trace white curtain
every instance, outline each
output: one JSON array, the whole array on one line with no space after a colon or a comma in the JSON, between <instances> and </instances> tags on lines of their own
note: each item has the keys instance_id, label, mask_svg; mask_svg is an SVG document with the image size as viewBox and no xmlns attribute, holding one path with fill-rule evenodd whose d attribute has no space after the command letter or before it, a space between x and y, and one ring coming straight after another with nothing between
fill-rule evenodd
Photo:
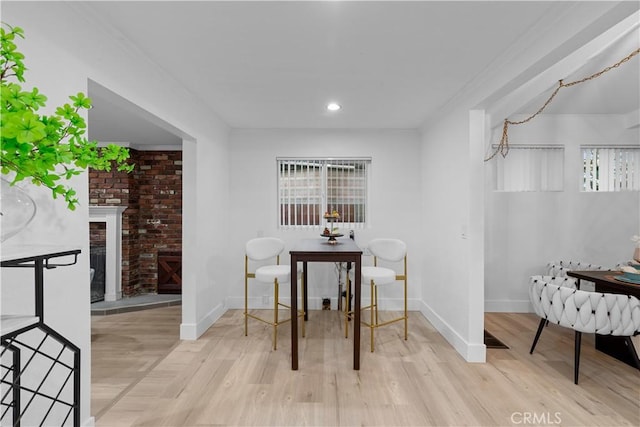
<instances>
[{"instance_id":1,"label":"white curtain","mask_svg":"<svg viewBox=\"0 0 640 427\"><path fill-rule=\"evenodd\" d=\"M497 156L495 162L496 172L495 191L502 191L521 192L528 191L562 191L564 179L564 147L531 146L523 147L515 147L511 146L508 155L504 158Z\"/></svg>"}]
</instances>

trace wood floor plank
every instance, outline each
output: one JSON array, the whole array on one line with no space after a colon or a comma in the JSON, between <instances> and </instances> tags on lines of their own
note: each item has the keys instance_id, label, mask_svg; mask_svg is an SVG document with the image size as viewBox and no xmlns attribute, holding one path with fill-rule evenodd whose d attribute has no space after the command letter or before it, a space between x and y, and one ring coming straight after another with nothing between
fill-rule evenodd
<instances>
[{"instance_id":1,"label":"wood floor plank","mask_svg":"<svg viewBox=\"0 0 640 427\"><path fill-rule=\"evenodd\" d=\"M271 328L256 322L250 322L249 336L244 336L242 310L230 310L196 341L179 341L180 306L93 318L92 381L92 410L98 427L137 426L391 426L490 426L523 425L525 416L536 417L536 423L589 426L640 426L640 371L595 350L593 336L584 335L580 371L580 385L573 384L573 331L553 325L545 328L533 355L529 350L539 319L531 314L487 313L484 326L510 349L487 349L487 363L467 363L419 313L410 313L409 340L404 341L401 322L376 330L375 353L369 352L369 331L363 327L361 371L352 370L352 339L344 339L343 318L335 311L311 311L306 337L300 339L300 371L290 371L290 332L287 324L279 329L278 350L272 350Z\"/></svg>"}]
</instances>

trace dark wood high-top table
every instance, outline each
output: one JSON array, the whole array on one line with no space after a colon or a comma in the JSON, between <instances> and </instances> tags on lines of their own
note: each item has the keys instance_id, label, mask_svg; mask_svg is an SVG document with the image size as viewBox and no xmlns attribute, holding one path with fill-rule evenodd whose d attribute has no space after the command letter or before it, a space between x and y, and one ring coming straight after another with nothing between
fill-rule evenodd
<instances>
[{"instance_id":1,"label":"dark wood high-top table","mask_svg":"<svg viewBox=\"0 0 640 427\"><path fill-rule=\"evenodd\" d=\"M350 238L337 238L336 243L330 244L327 238L320 238L305 239L298 242L294 249L290 251L291 262L291 338L292 370L298 370L298 345L297 286L297 262L303 262L303 278L305 299L304 301L305 319L307 318L308 308L306 295L308 295L307 262L352 262L354 270L354 337L353 370L360 370L360 320L361 298L361 265L362 251Z\"/></svg>"},{"instance_id":2,"label":"dark wood high-top table","mask_svg":"<svg viewBox=\"0 0 640 427\"><path fill-rule=\"evenodd\" d=\"M568 271L566 275L578 279L578 288L580 284L580 280L590 281L595 283L595 290L598 292L631 295L640 299L640 285L623 282L615 279L615 276L621 276L623 273L619 271L605 271L598 270L594 271ZM597 349L634 367L640 366L640 361L636 354L634 358L625 343L623 337L603 335L596 334L595 340Z\"/></svg>"}]
</instances>

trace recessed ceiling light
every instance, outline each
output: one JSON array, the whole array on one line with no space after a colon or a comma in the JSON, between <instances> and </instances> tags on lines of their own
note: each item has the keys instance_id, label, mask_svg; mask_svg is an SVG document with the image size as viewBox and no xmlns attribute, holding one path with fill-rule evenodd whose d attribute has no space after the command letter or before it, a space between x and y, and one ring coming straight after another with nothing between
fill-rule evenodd
<instances>
[{"instance_id":1,"label":"recessed ceiling light","mask_svg":"<svg viewBox=\"0 0 640 427\"><path fill-rule=\"evenodd\" d=\"M330 103L327 105L327 109L330 111L336 111L342 108L341 107L339 104L335 103Z\"/></svg>"}]
</instances>

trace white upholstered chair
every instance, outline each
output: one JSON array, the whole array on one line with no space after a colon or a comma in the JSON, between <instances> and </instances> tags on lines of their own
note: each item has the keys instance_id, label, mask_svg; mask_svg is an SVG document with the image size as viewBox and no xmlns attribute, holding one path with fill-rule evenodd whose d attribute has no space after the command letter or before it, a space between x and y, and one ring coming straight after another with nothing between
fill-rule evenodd
<instances>
[{"instance_id":1,"label":"white upholstered chair","mask_svg":"<svg viewBox=\"0 0 640 427\"><path fill-rule=\"evenodd\" d=\"M361 267L361 281L363 291L368 285L370 292L370 301L369 305L362 307L361 311L370 310L369 321L365 320L365 316L361 316L361 323L370 328L371 352L374 352L374 330L379 327L400 321L404 321L404 339L407 340L408 334L407 289L407 250L406 245L403 241L396 239L373 239L368 246L369 252L373 255L374 265ZM399 282L403 285L403 315L389 320L380 321L378 311L378 288L382 286L390 286ZM353 270L351 270L348 277L346 295L349 302L351 289L350 285L353 280ZM352 312L345 310L345 337L348 337L348 322L351 317ZM400 263L402 271L398 272L390 267ZM381 262L387 266L382 267Z\"/></svg>"},{"instance_id":2,"label":"white upholstered chair","mask_svg":"<svg viewBox=\"0 0 640 427\"><path fill-rule=\"evenodd\" d=\"M547 264L547 275L554 276L565 277L567 272L573 270L583 270L587 271L598 270L605 270L602 266L595 264L585 262L581 261L573 261L557 261L551 262Z\"/></svg>"},{"instance_id":3,"label":"white upholstered chair","mask_svg":"<svg viewBox=\"0 0 640 427\"><path fill-rule=\"evenodd\" d=\"M290 317L283 320L279 318L279 311L280 307L291 309L289 305L284 304L279 301L279 289L280 285L289 286L290 282L290 265L284 265L280 264L280 255L283 251L285 246L281 239L269 237L252 239L246 243L245 252L245 299L244 304L245 336L248 336L248 319L252 318L268 324L273 327L273 349L277 350L277 327L282 324L291 320ZM254 279L259 282L272 284L274 287L273 300L273 317L269 320L255 315L249 312L248 306L249 284L249 279ZM303 318L301 324L302 336L305 336L304 310L298 310L298 316ZM250 261L262 264L256 268L254 272L250 272ZM300 296L304 303L304 286L301 286ZM274 260L275 264L264 265L265 261L269 261ZM303 303L299 305L303 308Z\"/></svg>"},{"instance_id":4,"label":"white upholstered chair","mask_svg":"<svg viewBox=\"0 0 640 427\"><path fill-rule=\"evenodd\" d=\"M606 270L603 266L582 261L558 261L547 263L547 274L551 276L560 277L566 277L568 271L577 270L587 271ZM582 280L579 287L583 290L595 290L595 285L593 282Z\"/></svg>"},{"instance_id":5,"label":"white upholstered chair","mask_svg":"<svg viewBox=\"0 0 640 427\"><path fill-rule=\"evenodd\" d=\"M566 275L562 276L540 275L536 275L531 277L546 283L550 283L558 286L573 289L578 289L578 279L566 276Z\"/></svg>"},{"instance_id":6,"label":"white upholstered chair","mask_svg":"<svg viewBox=\"0 0 640 427\"><path fill-rule=\"evenodd\" d=\"M635 360L639 360L630 337L640 333L640 301L635 297L628 295L585 291L576 289L570 286L560 286L549 281L549 277L539 276L532 276L530 282L529 295L535 311L541 319L530 351L531 355L547 322L575 330L574 371L574 383L578 385L581 333L591 333L626 337L627 345Z\"/></svg>"}]
</instances>

